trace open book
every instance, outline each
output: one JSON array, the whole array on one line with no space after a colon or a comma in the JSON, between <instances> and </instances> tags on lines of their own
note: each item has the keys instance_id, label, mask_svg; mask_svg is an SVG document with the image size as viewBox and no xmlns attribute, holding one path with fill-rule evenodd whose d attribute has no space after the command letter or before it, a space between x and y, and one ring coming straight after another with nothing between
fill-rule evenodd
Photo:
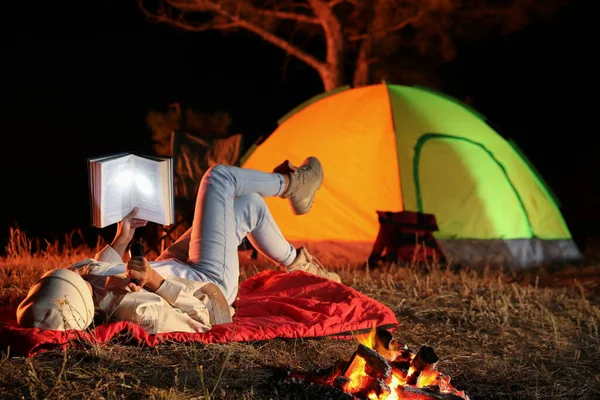
<instances>
[{"instance_id":1,"label":"open book","mask_svg":"<svg viewBox=\"0 0 600 400\"><path fill-rule=\"evenodd\" d=\"M173 167L172 158L151 156L128 153L120 153L107 156L92 158L88 158L88 167L92 226L102 228L120 221L137 206L139 210L136 218L142 219L164 225L170 225L174 223L175 217L173 179Z\"/></svg>"}]
</instances>

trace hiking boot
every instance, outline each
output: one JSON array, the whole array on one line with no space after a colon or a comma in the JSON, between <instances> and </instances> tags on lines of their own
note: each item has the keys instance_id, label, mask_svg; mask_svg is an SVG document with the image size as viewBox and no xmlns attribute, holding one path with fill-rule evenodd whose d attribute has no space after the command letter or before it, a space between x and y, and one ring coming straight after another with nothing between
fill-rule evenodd
<instances>
[{"instance_id":1,"label":"hiking boot","mask_svg":"<svg viewBox=\"0 0 600 400\"><path fill-rule=\"evenodd\" d=\"M274 172L288 175L289 179L289 184L287 189L280 197L289 199L293 212L297 215L305 214L309 211L313 204L316 192L320 187L322 183L324 175L322 166L318 159L314 157L308 157L301 166L296 168L287 160L275 168Z\"/></svg>"},{"instance_id":2,"label":"hiking boot","mask_svg":"<svg viewBox=\"0 0 600 400\"><path fill-rule=\"evenodd\" d=\"M293 263L286 267L286 272L290 273L296 271L303 271L311 274L329 279L339 283L341 283L341 277L336 273L327 271L319 261L311 255L308 252L303 246L297 249L297 255Z\"/></svg>"}]
</instances>

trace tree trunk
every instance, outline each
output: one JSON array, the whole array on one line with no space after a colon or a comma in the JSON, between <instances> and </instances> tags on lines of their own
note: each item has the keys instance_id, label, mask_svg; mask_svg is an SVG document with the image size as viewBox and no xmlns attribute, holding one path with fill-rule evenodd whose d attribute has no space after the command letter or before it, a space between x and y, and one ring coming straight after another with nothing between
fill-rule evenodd
<instances>
[{"instance_id":1,"label":"tree trunk","mask_svg":"<svg viewBox=\"0 0 600 400\"><path fill-rule=\"evenodd\" d=\"M369 59L370 49L370 39L365 39L361 44L359 50L357 58L354 72L353 77L353 87L360 87L365 86L371 84L371 68Z\"/></svg>"},{"instance_id":2,"label":"tree trunk","mask_svg":"<svg viewBox=\"0 0 600 400\"><path fill-rule=\"evenodd\" d=\"M388 23L389 13L393 11L393 5L390 9L390 2L386 0L377 0L373 5L373 16L368 26L366 36L362 39L357 56L353 78L353 87L359 87L369 85L374 83L373 64L373 60L376 46L386 37L385 33Z\"/></svg>"},{"instance_id":3,"label":"tree trunk","mask_svg":"<svg viewBox=\"0 0 600 400\"><path fill-rule=\"evenodd\" d=\"M325 92L335 89L344 85L344 79L343 74L340 68L333 67L329 67L322 70L318 72L321 78Z\"/></svg>"},{"instance_id":4,"label":"tree trunk","mask_svg":"<svg viewBox=\"0 0 600 400\"><path fill-rule=\"evenodd\" d=\"M324 32L326 48L326 63L318 71L322 80L325 91L329 91L344 85L345 80L343 67L344 67L346 43L341 23L329 5L321 0L309 0L315 14L319 19Z\"/></svg>"},{"instance_id":5,"label":"tree trunk","mask_svg":"<svg viewBox=\"0 0 600 400\"><path fill-rule=\"evenodd\" d=\"M327 39L327 74L322 78L326 92L327 91L343 86L345 82L345 73L344 69L345 59L345 39L342 32L341 26L337 23L333 25L338 29L333 29L332 32L328 32Z\"/></svg>"}]
</instances>

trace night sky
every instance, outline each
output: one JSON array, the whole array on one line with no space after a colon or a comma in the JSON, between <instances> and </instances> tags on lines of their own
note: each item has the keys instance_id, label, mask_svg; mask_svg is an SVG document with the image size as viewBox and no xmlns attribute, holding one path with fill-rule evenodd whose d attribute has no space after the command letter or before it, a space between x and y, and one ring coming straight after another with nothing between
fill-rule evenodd
<instances>
[{"instance_id":1,"label":"night sky","mask_svg":"<svg viewBox=\"0 0 600 400\"><path fill-rule=\"evenodd\" d=\"M2 69L0 81L0 121L3 149L0 159L3 197L0 219L2 249L10 226L18 226L32 237L59 238L79 227L93 237L101 231L90 228L86 158L121 151L150 151L150 134L144 119L148 112L176 100L206 111L228 110L234 118L234 130L251 138L274 131L277 119L303 101L323 91L315 71L286 56L284 52L250 34L180 33L169 27L147 23L134 2L100 0L73 5L53 1L39 9L26 2L28 9L5 10L2 26ZM492 120L504 136L513 138L531 159L562 203L562 213L581 248L587 236L598 236L596 225L600 222L600 185L597 178L600 167L593 108L597 67L592 61L597 44L592 42L592 13L577 4L563 11L551 21L535 23L519 33L460 49L457 59L440 69L446 92L459 98L470 96L474 107Z\"/></svg>"}]
</instances>

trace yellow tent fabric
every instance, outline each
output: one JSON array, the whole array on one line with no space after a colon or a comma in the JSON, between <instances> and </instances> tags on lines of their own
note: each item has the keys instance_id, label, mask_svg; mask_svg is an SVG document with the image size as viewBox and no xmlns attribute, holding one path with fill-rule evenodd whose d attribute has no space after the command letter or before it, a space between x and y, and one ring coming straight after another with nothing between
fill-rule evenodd
<instances>
[{"instance_id":1,"label":"yellow tent fabric","mask_svg":"<svg viewBox=\"0 0 600 400\"><path fill-rule=\"evenodd\" d=\"M389 106L389 97L385 85L378 85L348 91L324 99L310 105L289 118L256 149L245 163L243 167L269 172L287 158L297 166L308 156L317 156L324 166L324 181L310 212L302 216L294 216L287 202L271 198L265 200L287 239L292 240L359 242L364 241L372 242L378 233L378 222L375 209L402 211L402 204L394 128Z\"/></svg>"}]
</instances>

